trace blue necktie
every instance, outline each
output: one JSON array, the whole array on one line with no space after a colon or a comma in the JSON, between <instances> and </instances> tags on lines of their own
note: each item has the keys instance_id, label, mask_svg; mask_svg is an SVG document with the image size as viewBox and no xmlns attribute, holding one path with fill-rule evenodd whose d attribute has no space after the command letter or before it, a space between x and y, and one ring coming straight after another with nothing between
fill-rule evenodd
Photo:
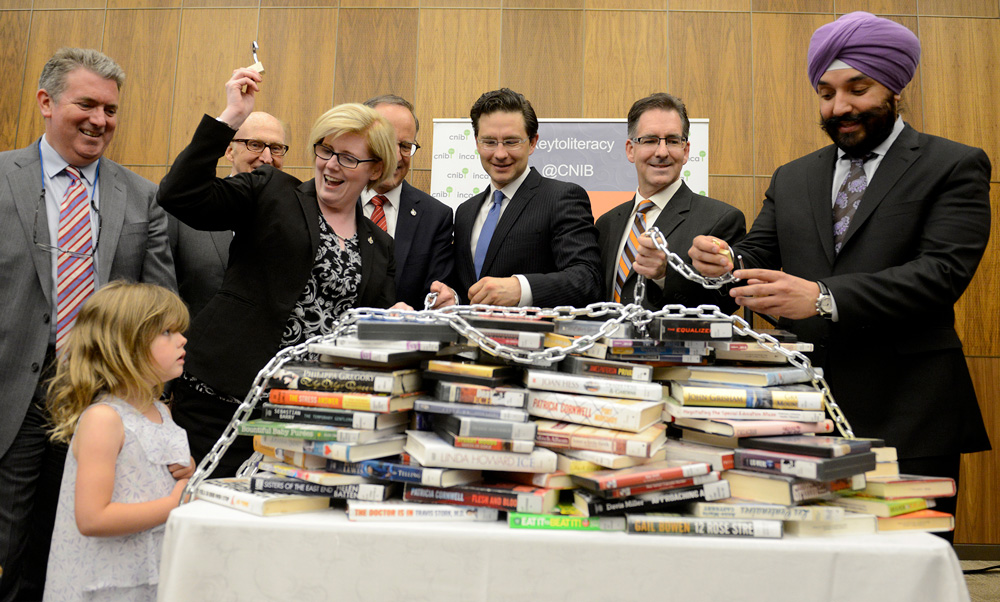
<instances>
[{"instance_id":1,"label":"blue necktie","mask_svg":"<svg viewBox=\"0 0 1000 602\"><path fill-rule=\"evenodd\" d=\"M485 221L480 232L474 257L474 264L477 278L481 277L481 272L486 255L500 215L501 207L504 196L500 190L494 190L493 203L489 210Z\"/></svg>"}]
</instances>

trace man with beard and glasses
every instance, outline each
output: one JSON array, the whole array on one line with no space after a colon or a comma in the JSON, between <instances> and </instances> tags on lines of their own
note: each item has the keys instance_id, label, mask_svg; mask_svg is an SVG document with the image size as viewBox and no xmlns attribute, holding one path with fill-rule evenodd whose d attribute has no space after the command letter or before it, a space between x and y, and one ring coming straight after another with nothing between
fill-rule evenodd
<instances>
[{"instance_id":1,"label":"man with beard and glasses","mask_svg":"<svg viewBox=\"0 0 1000 602\"><path fill-rule=\"evenodd\" d=\"M759 215L745 239L733 246L749 268L733 272L741 281L729 291L739 305L780 318L779 324L815 345L813 363L822 367L835 397L858 436L884 438L887 445L897 447L901 473L946 476L958 480L960 454L991 449L954 322L954 306L975 273L990 235L990 161L982 150L916 131L897 114L900 93L911 79L919 61L920 43L914 34L900 24L857 11L819 28L813 35L808 54L808 75L818 94L823 128L835 143L776 169ZM705 275L718 276L733 268L730 259L718 252L725 244L706 236L698 236L689 252L695 267ZM937 509L954 513L956 497L938 500Z\"/></svg>"}]
</instances>

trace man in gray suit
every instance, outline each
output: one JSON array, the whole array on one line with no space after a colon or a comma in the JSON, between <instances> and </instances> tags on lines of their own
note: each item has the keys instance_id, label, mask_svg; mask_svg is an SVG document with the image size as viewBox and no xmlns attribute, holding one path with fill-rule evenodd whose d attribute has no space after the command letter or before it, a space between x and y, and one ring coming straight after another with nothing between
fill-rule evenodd
<instances>
[{"instance_id":1,"label":"man in gray suit","mask_svg":"<svg viewBox=\"0 0 1000 602\"><path fill-rule=\"evenodd\" d=\"M0 314L0 567L0 600L40 599L66 447L51 444L48 439L48 416L44 406L46 380L54 360L58 333L60 341L74 318L57 319L66 315L65 301L57 298L58 259L63 255L87 262L88 291L118 278L154 283L177 289L166 234L166 214L154 201L156 186L103 156L115 130L123 72L115 62L96 50L65 48L55 53L42 70L37 99L45 124L45 134L26 148L0 153L0 289L6 310ZM67 254L68 243L59 239L60 206L74 204L89 222L90 237ZM64 196L77 198L84 193L86 204L64 202Z\"/></svg>"},{"instance_id":2,"label":"man in gray suit","mask_svg":"<svg viewBox=\"0 0 1000 602\"><path fill-rule=\"evenodd\" d=\"M188 306L192 317L199 313L220 288L228 264L229 247L234 235L231 230L217 231L198 231L168 215L168 232L180 295ZM241 173L247 173L265 164L280 169L288 149L286 125L275 117L265 112L252 112L239 129L224 155L233 164L229 177Z\"/></svg>"}]
</instances>

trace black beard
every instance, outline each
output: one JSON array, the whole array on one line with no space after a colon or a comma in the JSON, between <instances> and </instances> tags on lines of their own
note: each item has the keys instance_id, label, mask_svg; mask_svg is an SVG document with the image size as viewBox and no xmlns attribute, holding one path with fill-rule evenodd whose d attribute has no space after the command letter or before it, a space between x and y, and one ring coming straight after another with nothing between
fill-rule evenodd
<instances>
[{"instance_id":1,"label":"black beard","mask_svg":"<svg viewBox=\"0 0 1000 602\"><path fill-rule=\"evenodd\" d=\"M835 144L851 157L860 158L866 155L885 140L892 132L897 116L897 108L895 99L890 95L881 106L870 110L847 115L831 117L821 121L821 126ZM858 131L846 133L839 132L840 124L860 123L861 127Z\"/></svg>"}]
</instances>

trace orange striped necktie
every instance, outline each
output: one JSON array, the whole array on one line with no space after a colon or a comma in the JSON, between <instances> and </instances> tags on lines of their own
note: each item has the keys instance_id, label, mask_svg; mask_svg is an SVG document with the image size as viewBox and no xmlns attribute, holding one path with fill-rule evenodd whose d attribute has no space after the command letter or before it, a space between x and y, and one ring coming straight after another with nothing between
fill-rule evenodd
<instances>
[{"instance_id":1,"label":"orange striped necktie","mask_svg":"<svg viewBox=\"0 0 1000 602\"><path fill-rule=\"evenodd\" d=\"M56 350L61 351L64 346L70 330L75 321L81 305L95 290L95 279L93 261L93 245L88 194L78 168L71 165L64 168L71 181L60 206L58 237L57 280L56 292L57 304Z\"/></svg>"},{"instance_id":2,"label":"orange striped necktie","mask_svg":"<svg viewBox=\"0 0 1000 602\"><path fill-rule=\"evenodd\" d=\"M614 302L620 303L622 288L630 272L637 253L638 239L646 229L645 214L655 206L653 202L647 199L639 204L626 242L617 263L614 293Z\"/></svg>"},{"instance_id":3,"label":"orange striped necktie","mask_svg":"<svg viewBox=\"0 0 1000 602\"><path fill-rule=\"evenodd\" d=\"M372 213L371 220L384 231L387 231L387 223L385 214L382 206L390 201L383 195L380 194L375 196L371 199L371 203L374 205L374 209Z\"/></svg>"}]
</instances>

